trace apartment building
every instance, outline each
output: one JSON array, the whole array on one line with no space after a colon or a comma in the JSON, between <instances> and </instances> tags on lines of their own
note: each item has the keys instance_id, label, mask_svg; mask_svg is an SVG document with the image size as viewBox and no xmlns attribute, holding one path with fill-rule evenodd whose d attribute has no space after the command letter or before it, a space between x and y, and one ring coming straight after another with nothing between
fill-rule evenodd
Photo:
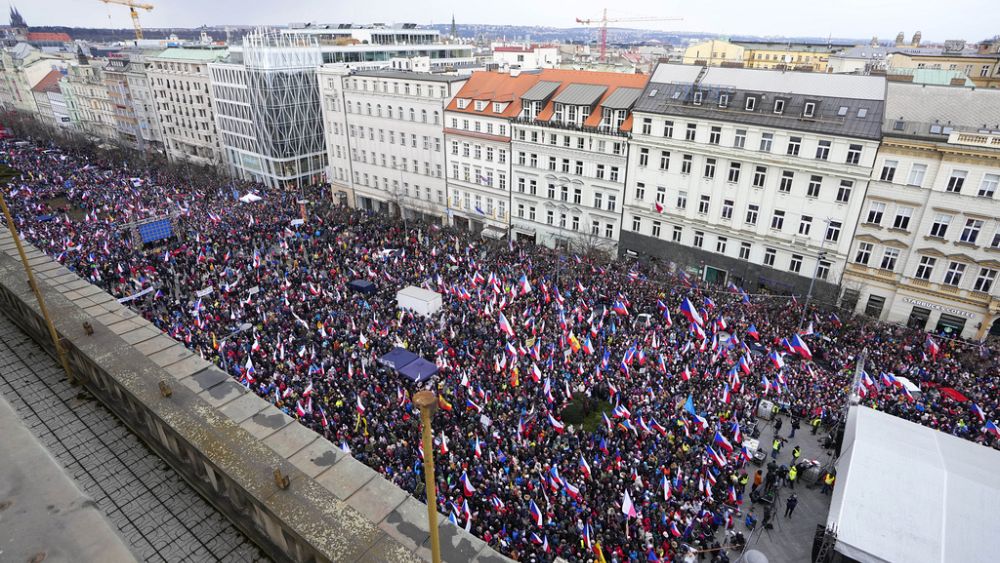
<instances>
[{"instance_id":1,"label":"apartment building","mask_svg":"<svg viewBox=\"0 0 1000 563\"><path fill-rule=\"evenodd\" d=\"M617 251L626 176L628 137L632 125L631 110L649 77L642 75L564 70L544 70L539 75L539 81L520 96L520 112L512 124L511 230L518 239L581 253L596 251L612 254Z\"/></svg>"},{"instance_id":2,"label":"apartment building","mask_svg":"<svg viewBox=\"0 0 1000 563\"><path fill-rule=\"evenodd\" d=\"M63 94L71 121L76 129L92 137L104 140L117 138L115 113L104 78L104 64L90 59L81 52L76 62L69 64L66 75L60 79L60 89Z\"/></svg>"},{"instance_id":3,"label":"apartment building","mask_svg":"<svg viewBox=\"0 0 1000 563\"><path fill-rule=\"evenodd\" d=\"M169 48L147 59L146 71L155 102L157 115L162 131L164 149L169 160L176 162L188 162L204 166L223 168L223 159L216 127L210 84L209 64L225 58L227 51L223 48Z\"/></svg>"},{"instance_id":4,"label":"apartment building","mask_svg":"<svg viewBox=\"0 0 1000 563\"><path fill-rule=\"evenodd\" d=\"M448 212L452 225L493 238L504 238L508 236L510 223L509 208L511 193L511 137L512 123L522 112L521 97L541 80L541 72L478 72L473 74L446 108L444 126L447 155Z\"/></svg>"},{"instance_id":5,"label":"apartment building","mask_svg":"<svg viewBox=\"0 0 1000 563\"><path fill-rule=\"evenodd\" d=\"M422 219L442 224L447 222L446 150L443 129L445 108L468 79L463 76L387 70L351 71L344 65L323 65L318 74L329 164L327 178L340 201L371 211L389 213L407 219Z\"/></svg>"},{"instance_id":6,"label":"apartment building","mask_svg":"<svg viewBox=\"0 0 1000 563\"><path fill-rule=\"evenodd\" d=\"M815 274L817 291L833 299L844 268L881 135L886 86L884 78L660 64L633 109L633 139L629 151L629 169L620 251L673 261L710 281L723 282L730 279L750 290L758 286L805 295Z\"/></svg>"},{"instance_id":7,"label":"apartment building","mask_svg":"<svg viewBox=\"0 0 1000 563\"><path fill-rule=\"evenodd\" d=\"M228 171L234 177L263 183L272 187L296 188L321 182L327 164L316 70L322 62L318 42L313 38L259 30L246 35L239 50L234 50L226 60L209 63L212 98L219 138Z\"/></svg>"},{"instance_id":8,"label":"apartment building","mask_svg":"<svg viewBox=\"0 0 1000 563\"><path fill-rule=\"evenodd\" d=\"M851 44L782 42L760 41L739 41L733 43L744 49L744 64L745 68L806 71L823 73L827 72L830 55L854 46Z\"/></svg>"},{"instance_id":9,"label":"apartment building","mask_svg":"<svg viewBox=\"0 0 1000 563\"><path fill-rule=\"evenodd\" d=\"M156 105L146 72L143 53L116 53L109 56L103 72L105 82L113 109L119 138L132 147L142 151L150 150L158 152L163 151L163 141L156 111Z\"/></svg>"},{"instance_id":10,"label":"apartment building","mask_svg":"<svg viewBox=\"0 0 1000 563\"><path fill-rule=\"evenodd\" d=\"M943 47L928 47L896 48L888 55L888 68L893 69L923 69L959 71L966 75L977 87L994 88L1000 87L1000 39L994 38L972 46L967 47L964 41L947 41Z\"/></svg>"},{"instance_id":11,"label":"apartment building","mask_svg":"<svg viewBox=\"0 0 1000 563\"><path fill-rule=\"evenodd\" d=\"M72 123L67 110L64 98L60 89L59 83L63 75L59 70L52 70L31 89L35 100L38 119L44 123L53 127L71 127Z\"/></svg>"},{"instance_id":12,"label":"apartment building","mask_svg":"<svg viewBox=\"0 0 1000 563\"><path fill-rule=\"evenodd\" d=\"M1000 90L889 83L883 137L843 281L842 305L875 318L928 330L976 338L1000 334L1000 291L997 284L1000 266Z\"/></svg>"},{"instance_id":13,"label":"apartment building","mask_svg":"<svg viewBox=\"0 0 1000 563\"><path fill-rule=\"evenodd\" d=\"M64 70L71 58L60 53L46 53L26 43L21 42L0 50L0 107L8 111L19 111L27 113L35 113L38 109L31 89L40 82L53 70Z\"/></svg>"}]
</instances>

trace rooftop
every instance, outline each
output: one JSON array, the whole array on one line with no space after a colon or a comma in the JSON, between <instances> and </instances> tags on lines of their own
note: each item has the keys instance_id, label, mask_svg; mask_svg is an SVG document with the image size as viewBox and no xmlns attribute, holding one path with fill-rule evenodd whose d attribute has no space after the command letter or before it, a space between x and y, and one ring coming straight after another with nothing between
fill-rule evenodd
<instances>
[{"instance_id":1,"label":"rooftop","mask_svg":"<svg viewBox=\"0 0 1000 563\"><path fill-rule=\"evenodd\" d=\"M226 57L228 53L227 48L169 48L161 52L150 57L152 59L176 60L187 61L198 61L213 62L218 61Z\"/></svg>"},{"instance_id":2,"label":"rooftop","mask_svg":"<svg viewBox=\"0 0 1000 563\"><path fill-rule=\"evenodd\" d=\"M59 82L63 75L59 70L52 70L41 79L32 89L33 92L60 92Z\"/></svg>"},{"instance_id":3,"label":"rooftop","mask_svg":"<svg viewBox=\"0 0 1000 563\"><path fill-rule=\"evenodd\" d=\"M26 35L26 40L30 42L59 42L68 43L73 41L68 34L60 32L28 32Z\"/></svg>"},{"instance_id":4,"label":"rooftop","mask_svg":"<svg viewBox=\"0 0 1000 563\"><path fill-rule=\"evenodd\" d=\"M699 82L702 87L720 87L751 91L794 94L813 96L873 100L885 100L885 80L879 77L833 74L795 72L721 67L708 67ZM676 64L661 64L654 70L650 83L693 83L701 72L702 67Z\"/></svg>"},{"instance_id":5,"label":"rooftop","mask_svg":"<svg viewBox=\"0 0 1000 563\"><path fill-rule=\"evenodd\" d=\"M458 82L468 80L469 76L465 76L446 74L392 70L362 70L353 73L354 76L402 79L430 82L438 82L447 83Z\"/></svg>"},{"instance_id":6,"label":"rooftop","mask_svg":"<svg viewBox=\"0 0 1000 563\"><path fill-rule=\"evenodd\" d=\"M885 115L884 134L894 136L908 136L946 140L951 130L992 132L1000 130L1000 89L970 88L889 82Z\"/></svg>"}]
</instances>

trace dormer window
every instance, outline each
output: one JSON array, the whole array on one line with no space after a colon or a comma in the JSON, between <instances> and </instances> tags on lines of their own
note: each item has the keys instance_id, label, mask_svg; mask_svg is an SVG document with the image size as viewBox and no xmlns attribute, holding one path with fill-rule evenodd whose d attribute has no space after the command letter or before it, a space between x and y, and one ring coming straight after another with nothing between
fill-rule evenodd
<instances>
[{"instance_id":1,"label":"dormer window","mask_svg":"<svg viewBox=\"0 0 1000 563\"><path fill-rule=\"evenodd\" d=\"M492 109L494 113L501 113L506 109L507 103L495 102L494 101Z\"/></svg>"},{"instance_id":2,"label":"dormer window","mask_svg":"<svg viewBox=\"0 0 1000 563\"><path fill-rule=\"evenodd\" d=\"M728 107L729 101L729 95L727 94L720 94L719 99L718 105L720 108L724 108Z\"/></svg>"},{"instance_id":3,"label":"dormer window","mask_svg":"<svg viewBox=\"0 0 1000 563\"><path fill-rule=\"evenodd\" d=\"M857 113L857 117L862 119L866 117L868 112L868 108L859 108Z\"/></svg>"},{"instance_id":4,"label":"dormer window","mask_svg":"<svg viewBox=\"0 0 1000 563\"><path fill-rule=\"evenodd\" d=\"M815 116L816 106L816 102L806 102L804 108L803 113L803 117L811 118Z\"/></svg>"},{"instance_id":5,"label":"dormer window","mask_svg":"<svg viewBox=\"0 0 1000 563\"><path fill-rule=\"evenodd\" d=\"M703 93L699 91L694 93L693 99L693 103L696 105L701 105L703 100Z\"/></svg>"},{"instance_id":6,"label":"dormer window","mask_svg":"<svg viewBox=\"0 0 1000 563\"><path fill-rule=\"evenodd\" d=\"M746 96L745 109L747 111L754 111L756 107L757 98L754 96Z\"/></svg>"},{"instance_id":7,"label":"dormer window","mask_svg":"<svg viewBox=\"0 0 1000 563\"><path fill-rule=\"evenodd\" d=\"M469 104L469 100L467 99L459 98L457 101L457 105L458 109L465 109L467 108Z\"/></svg>"},{"instance_id":8,"label":"dormer window","mask_svg":"<svg viewBox=\"0 0 1000 563\"><path fill-rule=\"evenodd\" d=\"M785 104L785 100L781 99L776 99L774 105L773 112L776 114L782 114L784 110Z\"/></svg>"},{"instance_id":9,"label":"dormer window","mask_svg":"<svg viewBox=\"0 0 1000 563\"><path fill-rule=\"evenodd\" d=\"M842 117L847 115L849 109L848 106L840 106L838 109L837 115Z\"/></svg>"},{"instance_id":10,"label":"dormer window","mask_svg":"<svg viewBox=\"0 0 1000 563\"><path fill-rule=\"evenodd\" d=\"M487 105L486 101L479 100L475 100L474 107L476 111L481 111L485 109Z\"/></svg>"}]
</instances>

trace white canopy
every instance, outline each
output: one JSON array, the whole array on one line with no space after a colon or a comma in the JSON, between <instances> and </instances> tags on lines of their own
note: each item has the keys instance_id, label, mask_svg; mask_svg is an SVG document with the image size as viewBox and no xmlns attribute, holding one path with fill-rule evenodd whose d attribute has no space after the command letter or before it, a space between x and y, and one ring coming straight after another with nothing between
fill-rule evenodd
<instances>
[{"instance_id":1,"label":"white canopy","mask_svg":"<svg viewBox=\"0 0 1000 563\"><path fill-rule=\"evenodd\" d=\"M397 304L399 308L412 310L423 316L430 316L442 308L442 297L440 293L426 289L414 286L408 286L397 292Z\"/></svg>"},{"instance_id":2,"label":"white canopy","mask_svg":"<svg viewBox=\"0 0 1000 563\"><path fill-rule=\"evenodd\" d=\"M1000 550L1000 537L995 508L1000 505L1000 452L869 408L856 406L850 409L827 526L836 528L837 551L860 562L946 562L995 560Z\"/></svg>"},{"instance_id":3,"label":"white canopy","mask_svg":"<svg viewBox=\"0 0 1000 563\"><path fill-rule=\"evenodd\" d=\"M245 203L249 203L259 201L263 198L255 194L251 193L247 193L239 198L239 200Z\"/></svg>"}]
</instances>

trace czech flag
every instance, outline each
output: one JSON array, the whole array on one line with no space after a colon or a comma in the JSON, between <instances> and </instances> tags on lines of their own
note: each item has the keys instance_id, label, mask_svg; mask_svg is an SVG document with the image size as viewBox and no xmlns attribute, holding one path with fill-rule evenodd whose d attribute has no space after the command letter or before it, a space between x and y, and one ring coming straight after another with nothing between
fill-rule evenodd
<instances>
[{"instance_id":1,"label":"czech flag","mask_svg":"<svg viewBox=\"0 0 1000 563\"><path fill-rule=\"evenodd\" d=\"M780 369L784 367L784 363L782 357L780 353L776 351L771 351L768 356L772 363L776 369Z\"/></svg>"},{"instance_id":2,"label":"czech flag","mask_svg":"<svg viewBox=\"0 0 1000 563\"><path fill-rule=\"evenodd\" d=\"M529 509L532 519L538 527L543 527L544 517L542 512L533 500L531 500L529 505Z\"/></svg>"},{"instance_id":3,"label":"czech flag","mask_svg":"<svg viewBox=\"0 0 1000 563\"><path fill-rule=\"evenodd\" d=\"M589 355L593 355L595 351L589 336L585 338L582 346L584 351Z\"/></svg>"},{"instance_id":4,"label":"czech flag","mask_svg":"<svg viewBox=\"0 0 1000 563\"><path fill-rule=\"evenodd\" d=\"M724 403L729 404L731 401L731 396L730 387L727 382L724 387L722 394L721 399Z\"/></svg>"},{"instance_id":5,"label":"czech flag","mask_svg":"<svg viewBox=\"0 0 1000 563\"><path fill-rule=\"evenodd\" d=\"M499 317L498 324L500 330L508 335L508 336L514 338L515 334L511 324L508 321L504 314L500 313Z\"/></svg>"},{"instance_id":6,"label":"czech flag","mask_svg":"<svg viewBox=\"0 0 1000 563\"><path fill-rule=\"evenodd\" d=\"M613 304L612 309L615 313L621 316L628 316L629 313L625 304L620 300L616 300Z\"/></svg>"},{"instance_id":7,"label":"czech flag","mask_svg":"<svg viewBox=\"0 0 1000 563\"><path fill-rule=\"evenodd\" d=\"M926 340L926 345L927 349L931 356L931 357L936 359L936 357L940 351L940 347L929 335Z\"/></svg>"},{"instance_id":8,"label":"czech flag","mask_svg":"<svg viewBox=\"0 0 1000 563\"><path fill-rule=\"evenodd\" d=\"M812 353L804 341L796 334L791 337L790 344L792 350L807 360L812 360Z\"/></svg>"},{"instance_id":9,"label":"czech flag","mask_svg":"<svg viewBox=\"0 0 1000 563\"><path fill-rule=\"evenodd\" d=\"M728 452L732 452L734 448L732 445L720 432L716 431L713 442Z\"/></svg>"},{"instance_id":10,"label":"czech flag","mask_svg":"<svg viewBox=\"0 0 1000 563\"><path fill-rule=\"evenodd\" d=\"M532 288L525 274L522 274L519 280L519 285L522 295L526 294L531 292Z\"/></svg>"},{"instance_id":11,"label":"czech flag","mask_svg":"<svg viewBox=\"0 0 1000 563\"><path fill-rule=\"evenodd\" d=\"M717 464L720 468L725 467L726 463L727 463L725 459L713 449L709 446L706 446L706 450L711 460Z\"/></svg>"},{"instance_id":12,"label":"czech flag","mask_svg":"<svg viewBox=\"0 0 1000 563\"><path fill-rule=\"evenodd\" d=\"M463 488L463 492L466 497L472 497L475 493L475 489L471 483L467 475L467 472L463 471L463 473L460 479Z\"/></svg>"},{"instance_id":13,"label":"czech flag","mask_svg":"<svg viewBox=\"0 0 1000 563\"><path fill-rule=\"evenodd\" d=\"M356 408L357 412L361 415L365 415L364 414L366 410L365 406L363 405L360 399L360 395L356 398L357 400Z\"/></svg>"},{"instance_id":14,"label":"czech flag","mask_svg":"<svg viewBox=\"0 0 1000 563\"><path fill-rule=\"evenodd\" d=\"M747 335L752 338L756 341L760 341L760 336L759 332L754 324L751 324L747 331Z\"/></svg>"},{"instance_id":15,"label":"czech flag","mask_svg":"<svg viewBox=\"0 0 1000 563\"><path fill-rule=\"evenodd\" d=\"M975 415L983 422L985 421L985 413L977 404L973 403L971 407L971 412Z\"/></svg>"},{"instance_id":16,"label":"czech flag","mask_svg":"<svg viewBox=\"0 0 1000 563\"><path fill-rule=\"evenodd\" d=\"M565 428L565 424L558 420L553 417L551 413L549 413L548 418L554 430L558 433L564 432Z\"/></svg>"},{"instance_id":17,"label":"czech flag","mask_svg":"<svg viewBox=\"0 0 1000 563\"><path fill-rule=\"evenodd\" d=\"M587 479L591 479L591 469L585 458L581 454L579 466L580 471Z\"/></svg>"},{"instance_id":18,"label":"czech flag","mask_svg":"<svg viewBox=\"0 0 1000 563\"><path fill-rule=\"evenodd\" d=\"M622 513L630 518L637 517L637 512L635 508L634 504L629 494L628 490L626 490L623 497L622 504Z\"/></svg>"},{"instance_id":19,"label":"czech flag","mask_svg":"<svg viewBox=\"0 0 1000 563\"><path fill-rule=\"evenodd\" d=\"M685 297L680 308L680 312L692 323L700 327L702 326L704 322L700 314L687 297Z\"/></svg>"},{"instance_id":20,"label":"czech flag","mask_svg":"<svg viewBox=\"0 0 1000 563\"><path fill-rule=\"evenodd\" d=\"M1000 439L1000 429L995 422L991 421L987 421L984 428L986 432Z\"/></svg>"}]
</instances>

